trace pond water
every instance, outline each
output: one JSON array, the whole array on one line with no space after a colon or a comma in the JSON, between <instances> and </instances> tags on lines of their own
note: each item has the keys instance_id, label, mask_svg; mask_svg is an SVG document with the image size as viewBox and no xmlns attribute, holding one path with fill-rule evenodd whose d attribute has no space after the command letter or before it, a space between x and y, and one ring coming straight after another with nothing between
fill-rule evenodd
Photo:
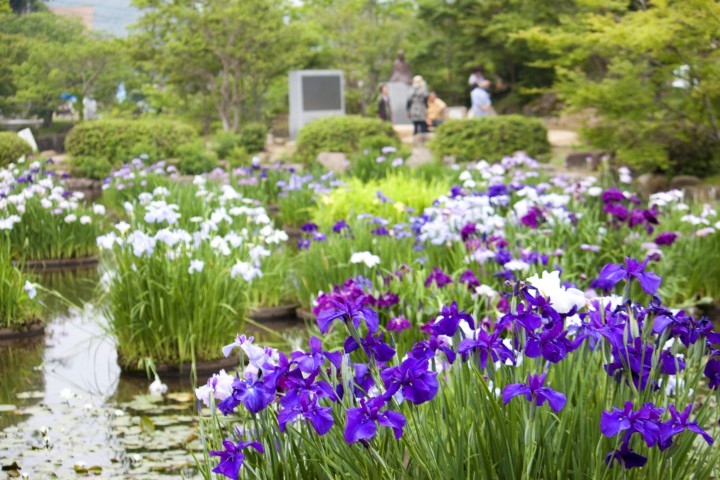
<instances>
[{"instance_id":1,"label":"pond water","mask_svg":"<svg viewBox=\"0 0 720 480\"><path fill-rule=\"evenodd\" d=\"M4 468L0 478L26 474L33 479L58 478L76 478L83 475L129 479L198 478L191 452L202 449L197 435L198 415L191 380L163 380L168 386L168 394L161 398L148 394L149 379L128 377L121 374L114 345L103 329L103 319L99 310L87 301L93 300L99 281L97 270L42 276L39 281L43 286L59 291L62 296L81 308L68 308L66 302L45 295L48 325L44 339L8 346L0 346L0 464ZM285 328L293 324L282 323L272 328Z\"/></svg>"}]
</instances>

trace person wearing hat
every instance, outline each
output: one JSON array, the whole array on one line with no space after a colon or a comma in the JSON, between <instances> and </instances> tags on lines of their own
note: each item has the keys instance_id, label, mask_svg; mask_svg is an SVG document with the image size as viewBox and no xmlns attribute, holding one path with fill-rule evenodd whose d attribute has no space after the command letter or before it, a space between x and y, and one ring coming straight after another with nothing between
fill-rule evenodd
<instances>
[{"instance_id":1,"label":"person wearing hat","mask_svg":"<svg viewBox=\"0 0 720 480\"><path fill-rule=\"evenodd\" d=\"M428 133L427 122L427 99L428 97L426 84L424 80L420 75L413 77L412 84L406 107L409 119L413 122L414 128L414 135L420 133Z\"/></svg>"}]
</instances>

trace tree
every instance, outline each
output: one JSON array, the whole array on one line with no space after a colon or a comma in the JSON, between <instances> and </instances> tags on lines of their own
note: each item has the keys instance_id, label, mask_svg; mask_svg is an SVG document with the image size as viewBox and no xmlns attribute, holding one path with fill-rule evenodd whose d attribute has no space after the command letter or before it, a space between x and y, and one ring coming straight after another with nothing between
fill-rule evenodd
<instances>
[{"instance_id":1,"label":"tree","mask_svg":"<svg viewBox=\"0 0 720 480\"><path fill-rule=\"evenodd\" d=\"M172 88L188 101L194 96L208 96L217 112L224 130L236 131L244 121L259 120L264 117L264 100L272 81L280 76L285 75L299 53L303 35L296 25L284 23L287 10L282 0L201 0L135 0L135 6L147 9L138 26L138 33L130 40L134 46L134 57L146 70L153 73L159 86Z\"/></svg>"},{"instance_id":2,"label":"tree","mask_svg":"<svg viewBox=\"0 0 720 480\"><path fill-rule=\"evenodd\" d=\"M349 111L355 113L366 113L371 102L377 95L378 85L390 77L392 63L413 25L413 13L412 2L405 0L306 0L296 13L310 33L312 45L312 55L308 60L308 68L324 68L341 69L345 72L346 90L346 103Z\"/></svg>"},{"instance_id":3,"label":"tree","mask_svg":"<svg viewBox=\"0 0 720 480\"><path fill-rule=\"evenodd\" d=\"M594 109L597 119L583 131L591 142L614 153L618 160L643 170L680 172L704 175L720 170L720 84L720 4L713 0L637 0L628 8L628 2L614 2L615 11L586 13L569 24L550 29L537 28L524 33L528 40L552 55L558 77L555 88L572 109Z\"/></svg>"}]
</instances>

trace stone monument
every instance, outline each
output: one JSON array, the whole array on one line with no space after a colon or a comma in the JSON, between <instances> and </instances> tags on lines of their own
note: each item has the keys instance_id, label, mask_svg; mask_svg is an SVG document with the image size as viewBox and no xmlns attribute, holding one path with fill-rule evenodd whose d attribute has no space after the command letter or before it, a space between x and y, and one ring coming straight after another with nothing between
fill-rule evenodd
<instances>
[{"instance_id":1,"label":"stone monument","mask_svg":"<svg viewBox=\"0 0 720 480\"><path fill-rule=\"evenodd\" d=\"M411 124L407 114L407 101L410 91L410 86L412 82L412 70L410 64L405 60L404 51L399 51L396 59L393 64L393 72L387 85L392 114L392 124Z\"/></svg>"},{"instance_id":2,"label":"stone monument","mask_svg":"<svg viewBox=\"0 0 720 480\"><path fill-rule=\"evenodd\" d=\"M297 70L289 72L289 131L291 140L296 138L302 126L318 118L328 116L345 114L344 91L344 79L342 70Z\"/></svg>"}]
</instances>

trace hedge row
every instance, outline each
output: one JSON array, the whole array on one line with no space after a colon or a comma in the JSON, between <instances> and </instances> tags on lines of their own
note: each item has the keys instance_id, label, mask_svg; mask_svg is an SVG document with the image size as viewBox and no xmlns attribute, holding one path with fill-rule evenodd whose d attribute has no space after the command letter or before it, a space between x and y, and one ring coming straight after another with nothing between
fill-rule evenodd
<instances>
[{"instance_id":1,"label":"hedge row","mask_svg":"<svg viewBox=\"0 0 720 480\"><path fill-rule=\"evenodd\" d=\"M4 167L11 163L15 162L23 156L29 155L33 153L32 147L27 142L22 139L14 132L0 132L0 167Z\"/></svg>"},{"instance_id":2,"label":"hedge row","mask_svg":"<svg viewBox=\"0 0 720 480\"><path fill-rule=\"evenodd\" d=\"M464 120L449 120L438 127L434 137L429 146L432 152L437 156L454 156L459 161L474 161L483 159L489 161L500 161L505 155L510 155L517 151L523 151L533 158L543 159L551 152L546 129L539 119L517 115L495 116Z\"/></svg>"}]
</instances>

